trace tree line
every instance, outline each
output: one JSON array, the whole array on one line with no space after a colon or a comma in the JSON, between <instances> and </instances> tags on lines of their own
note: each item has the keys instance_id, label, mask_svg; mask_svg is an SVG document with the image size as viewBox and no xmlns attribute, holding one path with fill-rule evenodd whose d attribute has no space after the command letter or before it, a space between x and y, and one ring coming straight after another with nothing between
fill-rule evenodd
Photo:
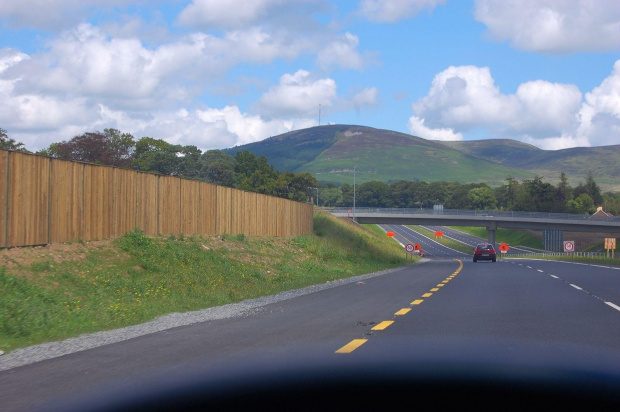
<instances>
[{"instance_id":1,"label":"tree line","mask_svg":"<svg viewBox=\"0 0 620 412\"><path fill-rule=\"evenodd\" d=\"M390 183L370 181L355 186L355 202L357 207L398 208L431 208L436 204L448 209L462 209L573 213L583 214L595 212L598 206L603 206L605 211L618 216L620 209L620 194L608 192L603 194L591 174L581 183L574 187L569 184L565 173L561 173L560 180L556 186L544 181L544 177L538 176L520 181L511 176L507 177L503 186L493 188L484 183L461 184L456 182L395 181ZM331 207L349 207L353 204L354 190L350 184L342 184L339 188L332 184L325 184L319 191L322 206Z\"/></svg>"},{"instance_id":2,"label":"tree line","mask_svg":"<svg viewBox=\"0 0 620 412\"><path fill-rule=\"evenodd\" d=\"M130 169L203 181L247 191L260 193L304 202L309 200L310 189L318 186L316 179L309 173L280 172L270 165L265 155L258 157L248 151L238 152L234 157L217 150L208 150L204 152L192 145L174 145L163 140L147 137L136 139L129 133L124 133L116 129L104 129L104 131L89 132L76 136L69 140L56 143L34 154L47 156L65 160L78 161ZM16 150L30 153L22 143L9 138L5 130L0 128L0 149Z\"/></svg>"}]
</instances>

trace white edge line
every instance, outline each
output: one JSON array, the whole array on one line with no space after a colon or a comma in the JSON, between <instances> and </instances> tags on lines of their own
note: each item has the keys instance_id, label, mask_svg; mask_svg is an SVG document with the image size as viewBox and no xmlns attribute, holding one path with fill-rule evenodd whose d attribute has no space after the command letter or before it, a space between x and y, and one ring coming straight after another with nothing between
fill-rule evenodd
<instances>
[{"instance_id":1,"label":"white edge line","mask_svg":"<svg viewBox=\"0 0 620 412\"><path fill-rule=\"evenodd\" d=\"M554 275L549 275L552 277L556 279L559 279L559 277Z\"/></svg>"},{"instance_id":2,"label":"white edge line","mask_svg":"<svg viewBox=\"0 0 620 412\"><path fill-rule=\"evenodd\" d=\"M569 285L576 289L580 290L584 290L583 289L576 285L572 284Z\"/></svg>"},{"instance_id":3,"label":"white edge line","mask_svg":"<svg viewBox=\"0 0 620 412\"><path fill-rule=\"evenodd\" d=\"M620 311L620 307L616 305L611 302L606 302L604 303L615 309L619 311Z\"/></svg>"},{"instance_id":4,"label":"white edge line","mask_svg":"<svg viewBox=\"0 0 620 412\"><path fill-rule=\"evenodd\" d=\"M451 248L438 242L427 236L418 232L417 232L413 229L408 226L410 225L401 225L403 226L408 230L414 232L414 233L423 237L443 247L466 256L470 256L469 255L465 253ZM420 226L422 225L418 225L416 226Z\"/></svg>"}]
</instances>

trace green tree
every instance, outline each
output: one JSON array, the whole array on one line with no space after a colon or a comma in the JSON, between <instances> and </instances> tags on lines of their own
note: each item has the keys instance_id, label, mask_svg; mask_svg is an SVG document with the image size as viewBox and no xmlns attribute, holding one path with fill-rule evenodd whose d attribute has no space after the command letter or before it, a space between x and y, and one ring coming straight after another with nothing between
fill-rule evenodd
<instances>
[{"instance_id":1,"label":"green tree","mask_svg":"<svg viewBox=\"0 0 620 412\"><path fill-rule=\"evenodd\" d=\"M568 213L576 213L580 214L589 213L593 213L595 208L594 207L594 203L591 197L587 193L583 193L573 200L569 200L567 203Z\"/></svg>"},{"instance_id":2,"label":"green tree","mask_svg":"<svg viewBox=\"0 0 620 412\"><path fill-rule=\"evenodd\" d=\"M15 141L14 139L8 137L7 130L0 128L0 149L27 152L23 143Z\"/></svg>"},{"instance_id":3,"label":"green tree","mask_svg":"<svg viewBox=\"0 0 620 412\"><path fill-rule=\"evenodd\" d=\"M569 183L565 173L561 171L560 179L556 191L556 200L553 207L552 211L557 212L565 212L567 209L567 202L572 199L572 194L573 190Z\"/></svg>"},{"instance_id":4,"label":"green tree","mask_svg":"<svg viewBox=\"0 0 620 412\"><path fill-rule=\"evenodd\" d=\"M136 142L132 165L132 169L148 172L154 172L166 175L174 175L179 169L179 158L178 154L181 150L180 146L171 144L160 139L156 139L149 137L143 137Z\"/></svg>"},{"instance_id":5,"label":"green tree","mask_svg":"<svg viewBox=\"0 0 620 412\"><path fill-rule=\"evenodd\" d=\"M387 207L393 207L393 203L390 194L390 188L388 184L378 181L369 181L371 182L366 182L360 185L356 188L356 206L365 207L376 207L380 208Z\"/></svg>"},{"instance_id":6,"label":"green tree","mask_svg":"<svg viewBox=\"0 0 620 412\"><path fill-rule=\"evenodd\" d=\"M489 210L497 208L497 202L493 191L490 187L486 186L484 187L474 188L470 189L467 193L467 197L471 208L478 210Z\"/></svg>"},{"instance_id":7,"label":"green tree","mask_svg":"<svg viewBox=\"0 0 620 412\"><path fill-rule=\"evenodd\" d=\"M234 187L235 165L235 159L231 156L226 154L219 150L207 150L202 156L203 164L201 174L202 178L206 181L216 184L230 187Z\"/></svg>"}]
</instances>

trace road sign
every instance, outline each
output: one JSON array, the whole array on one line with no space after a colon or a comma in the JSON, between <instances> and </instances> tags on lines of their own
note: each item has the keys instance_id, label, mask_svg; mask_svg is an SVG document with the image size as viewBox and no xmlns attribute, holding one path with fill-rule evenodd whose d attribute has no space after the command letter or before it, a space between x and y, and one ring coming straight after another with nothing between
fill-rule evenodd
<instances>
[{"instance_id":1,"label":"road sign","mask_svg":"<svg viewBox=\"0 0 620 412\"><path fill-rule=\"evenodd\" d=\"M408 253L412 253L414 250L414 245L410 244L407 244L405 247L406 252Z\"/></svg>"},{"instance_id":2,"label":"road sign","mask_svg":"<svg viewBox=\"0 0 620 412\"><path fill-rule=\"evenodd\" d=\"M565 241L563 242L564 248L564 252L574 252L575 248L575 246L574 241Z\"/></svg>"},{"instance_id":3,"label":"road sign","mask_svg":"<svg viewBox=\"0 0 620 412\"><path fill-rule=\"evenodd\" d=\"M386 232L386 235L389 237L393 237L395 236L395 232Z\"/></svg>"},{"instance_id":4,"label":"road sign","mask_svg":"<svg viewBox=\"0 0 620 412\"><path fill-rule=\"evenodd\" d=\"M443 237L443 232L441 231L436 231L435 234L436 237Z\"/></svg>"},{"instance_id":5,"label":"road sign","mask_svg":"<svg viewBox=\"0 0 620 412\"><path fill-rule=\"evenodd\" d=\"M416 250L421 250L421 247L419 243L415 243L414 248Z\"/></svg>"},{"instance_id":6,"label":"road sign","mask_svg":"<svg viewBox=\"0 0 620 412\"><path fill-rule=\"evenodd\" d=\"M608 250L615 250L616 248L616 238L605 238L605 249Z\"/></svg>"},{"instance_id":7,"label":"road sign","mask_svg":"<svg viewBox=\"0 0 620 412\"><path fill-rule=\"evenodd\" d=\"M502 243L499 248L501 253L507 253L508 249L509 251L509 246L507 244L503 243Z\"/></svg>"}]
</instances>

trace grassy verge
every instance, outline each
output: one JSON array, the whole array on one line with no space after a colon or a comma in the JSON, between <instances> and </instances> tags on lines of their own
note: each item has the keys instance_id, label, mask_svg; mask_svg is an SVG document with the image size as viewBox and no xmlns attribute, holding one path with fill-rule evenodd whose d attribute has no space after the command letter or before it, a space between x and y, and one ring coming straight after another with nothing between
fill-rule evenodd
<instances>
[{"instance_id":1,"label":"grassy verge","mask_svg":"<svg viewBox=\"0 0 620 412\"><path fill-rule=\"evenodd\" d=\"M610 266L620 266L620 260L617 254L614 259L603 256L605 255L594 254L585 256L583 255L561 254L553 254L549 253L518 255L510 255L510 257L521 257L529 259L533 259L552 260L574 262L605 265Z\"/></svg>"},{"instance_id":2,"label":"grassy verge","mask_svg":"<svg viewBox=\"0 0 620 412\"><path fill-rule=\"evenodd\" d=\"M72 254L51 256L43 250L35 252L38 258L26 264L19 264L9 258L10 251L0 251L0 261L14 263L0 267L0 350L8 352L17 348L140 323L168 313L189 311L236 302L329 281L395 267L406 264L401 247L389 239L325 213L315 213L314 234L290 238L248 238L241 235L210 237L193 236L147 237L137 230L93 250L78 242L70 246Z\"/></svg>"},{"instance_id":3,"label":"grassy verge","mask_svg":"<svg viewBox=\"0 0 620 412\"><path fill-rule=\"evenodd\" d=\"M472 252L472 247L464 244L460 242L454 240L447 237L435 237L434 232L419 226L407 226L417 232L430 238L435 240L439 243L443 245L464 253L471 254Z\"/></svg>"},{"instance_id":4,"label":"grassy verge","mask_svg":"<svg viewBox=\"0 0 620 412\"><path fill-rule=\"evenodd\" d=\"M543 249L542 240L525 232L518 231L502 228L498 228L496 231L496 243L505 243L514 246L524 246L539 249ZM452 229L476 236L486 239L488 236L486 227L467 227L459 226L457 227L449 227Z\"/></svg>"}]
</instances>

